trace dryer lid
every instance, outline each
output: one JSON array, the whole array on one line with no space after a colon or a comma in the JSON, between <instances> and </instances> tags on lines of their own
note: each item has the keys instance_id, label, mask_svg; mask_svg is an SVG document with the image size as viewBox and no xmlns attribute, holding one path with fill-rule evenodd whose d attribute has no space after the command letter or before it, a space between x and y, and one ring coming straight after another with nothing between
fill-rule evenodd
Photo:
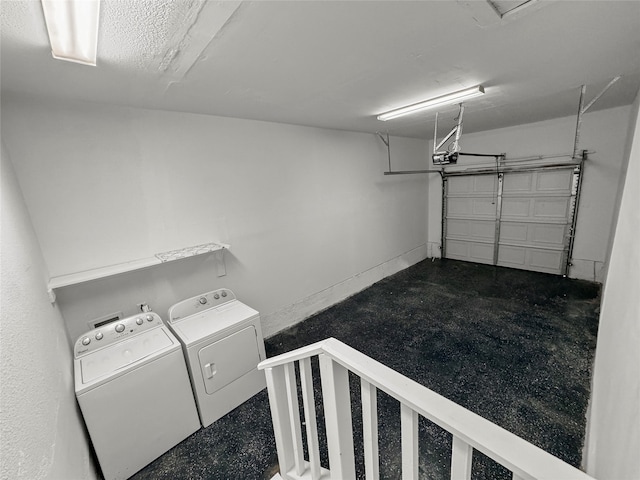
<instances>
[{"instance_id":1,"label":"dryer lid","mask_svg":"<svg viewBox=\"0 0 640 480\"><path fill-rule=\"evenodd\" d=\"M209 309L199 314L181 319L170 324L173 331L184 344L188 346L205 338L209 338L256 317L259 315L257 311L250 307L236 300L235 300L213 308Z\"/></svg>"},{"instance_id":2,"label":"dryer lid","mask_svg":"<svg viewBox=\"0 0 640 480\"><path fill-rule=\"evenodd\" d=\"M153 356L173 346L176 342L164 328L155 328L148 331L94 352L83 357L78 360L81 371L81 383L85 385L101 378L120 371L131 365Z\"/></svg>"}]
</instances>

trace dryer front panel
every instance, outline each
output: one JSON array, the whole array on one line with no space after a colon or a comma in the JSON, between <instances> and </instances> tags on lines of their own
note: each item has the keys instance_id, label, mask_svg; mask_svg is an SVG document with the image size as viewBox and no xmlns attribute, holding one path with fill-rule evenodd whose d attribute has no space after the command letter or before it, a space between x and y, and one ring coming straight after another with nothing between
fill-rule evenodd
<instances>
[{"instance_id":1,"label":"dryer front panel","mask_svg":"<svg viewBox=\"0 0 640 480\"><path fill-rule=\"evenodd\" d=\"M204 382L206 393L210 395L221 389L256 368L261 359L260 357L255 327L251 325L241 330L210 344L199 350L198 354L201 372Z\"/></svg>"}]
</instances>

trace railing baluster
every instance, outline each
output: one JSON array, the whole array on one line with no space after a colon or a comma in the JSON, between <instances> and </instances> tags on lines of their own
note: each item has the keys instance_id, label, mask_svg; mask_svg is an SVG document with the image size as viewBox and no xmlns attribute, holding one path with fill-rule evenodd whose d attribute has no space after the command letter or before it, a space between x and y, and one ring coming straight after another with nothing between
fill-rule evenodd
<instances>
[{"instance_id":1,"label":"railing baluster","mask_svg":"<svg viewBox=\"0 0 640 480\"><path fill-rule=\"evenodd\" d=\"M307 439L307 443L309 454L309 460L312 480L320 480L321 471L317 425L313 385L313 380L310 357L299 360L303 402L305 417Z\"/></svg>"},{"instance_id":2,"label":"railing baluster","mask_svg":"<svg viewBox=\"0 0 640 480\"><path fill-rule=\"evenodd\" d=\"M379 480L379 459L378 436L377 405L377 388L365 380L361 378L361 393L362 407L364 450L365 470L366 480Z\"/></svg>"},{"instance_id":3,"label":"railing baluster","mask_svg":"<svg viewBox=\"0 0 640 480\"><path fill-rule=\"evenodd\" d=\"M330 471L320 468L321 475L336 480L355 480L355 469L349 385L350 371L360 377L361 383L365 453L365 472L368 480L378 480L379 474L377 439L377 391L381 390L401 403L402 480L417 479L419 472L418 426L420 416L453 434L452 448L451 477L455 480L469 480L474 449L480 452L512 471L512 480L530 480L550 478L561 478L567 480L596 480L590 476L485 419L346 345L333 338L262 361L257 368L265 371L281 476L286 480L317 480L318 471L316 450L317 438L314 433L308 433L310 455L309 470L301 455L300 415L297 394L294 361L300 361L300 372L307 428L310 432L317 427L312 386L313 381L309 357L319 355L329 456ZM299 475L300 465L304 465L304 472Z\"/></svg>"},{"instance_id":4,"label":"railing baluster","mask_svg":"<svg viewBox=\"0 0 640 480\"><path fill-rule=\"evenodd\" d=\"M285 365L265 369L265 373L271 414L273 423L277 454L281 474L283 478L287 478L286 473L294 467L295 463L293 453L293 439L288 404L287 393L288 389L286 384L285 375Z\"/></svg>"},{"instance_id":5,"label":"railing baluster","mask_svg":"<svg viewBox=\"0 0 640 480\"><path fill-rule=\"evenodd\" d=\"M296 474L300 476L304 472L305 466L303 453L299 406L296 382L295 367L294 361L285 365L285 380L287 392L287 398L289 410L291 432L293 440L293 456Z\"/></svg>"},{"instance_id":6,"label":"railing baluster","mask_svg":"<svg viewBox=\"0 0 640 480\"><path fill-rule=\"evenodd\" d=\"M451 472L451 480L470 480L471 474L473 448L467 443L454 435L452 445Z\"/></svg>"},{"instance_id":7,"label":"railing baluster","mask_svg":"<svg viewBox=\"0 0 640 480\"><path fill-rule=\"evenodd\" d=\"M329 466L331 473L331 478L343 480L355 480L355 468L350 396L349 389L348 370L324 354L319 355L326 427L329 458Z\"/></svg>"},{"instance_id":8,"label":"railing baluster","mask_svg":"<svg viewBox=\"0 0 640 480\"><path fill-rule=\"evenodd\" d=\"M401 435L402 457L402 480L418 480L418 414L405 404L401 404Z\"/></svg>"}]
</instances>

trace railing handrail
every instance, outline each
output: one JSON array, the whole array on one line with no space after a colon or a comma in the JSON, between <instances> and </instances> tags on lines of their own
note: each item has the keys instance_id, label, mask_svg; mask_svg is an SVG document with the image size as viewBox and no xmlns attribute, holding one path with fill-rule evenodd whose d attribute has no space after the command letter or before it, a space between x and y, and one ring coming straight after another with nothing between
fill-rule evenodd
<instances>
[{"instance_id":1,"label":"railing handrail","mask_svg":"<svg viewBox=\"0 0 640 480\"><path fill-rule=\"evenodd\" d=\"M475 449L483 453L512 471L517 478L537 480L593 480L592 477L523 439L384 365L334 338L327 339L268 359L258 365L259 369L272 368L321 354L326 355L341 365L410 408L422 416L466 442Z\"/></svg>"},{"instance_id":2,"label":"railing handrail","mask_svg":"<svg viewBox=\"0 0 640 480\"><path fill-rule=\"evenodd\" d=\"M262 370L283 365L306 358L310 358L325 352L325 345L329 342L334 341L339 343L343 343L333 338L329 338L279 355L274 357L268 358L259 363L257 367Z\"/></svg>"}]
</instances>

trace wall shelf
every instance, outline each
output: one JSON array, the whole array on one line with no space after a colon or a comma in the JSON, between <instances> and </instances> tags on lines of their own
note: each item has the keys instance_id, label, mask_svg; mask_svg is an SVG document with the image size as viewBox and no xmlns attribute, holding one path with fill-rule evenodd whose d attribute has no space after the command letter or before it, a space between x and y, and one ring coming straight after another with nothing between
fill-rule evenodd
<instances>
[{"instance_id":1,"label":"wall shelf","mask_svg":"<svg viewBox=\"0 0 640 480\"><path fill-rule=\"evenodd\" d=\"M215 252L218 263L218 276L222 276L226 275L226 268L224 262L223 251L230 248L230 245L218 243L208 243L195 246L159 253L151 257L74 273L53 277L48 281L48 291L51 302L55 303L55 289L99 279L119 274L133 271L182 259Z\"/></svg>"}]
</instances>

